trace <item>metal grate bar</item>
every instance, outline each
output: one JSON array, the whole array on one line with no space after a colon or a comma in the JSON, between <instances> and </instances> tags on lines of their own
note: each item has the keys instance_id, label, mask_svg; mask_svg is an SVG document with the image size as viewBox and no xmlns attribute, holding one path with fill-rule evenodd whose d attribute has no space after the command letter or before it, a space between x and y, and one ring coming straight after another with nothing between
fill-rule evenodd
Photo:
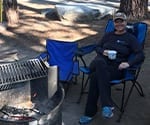
<instances>
[{"instance_id":1,"label":"metal grate bar","mask_svg":"<svg viewBox=\"0 0 150 125\"><path fill-rule=\"evenodd\" d=\"M32 60L28 60L20 62L11 63L5 64L1 64L0 67L0 90L4 89L8 89L13 87L13 84L20 82L22 82L30 80L39 78L47 76L48 70L47 72L47 67L41 64L43 63L39 62L41 61L37 59L30 59Z\"/></svg>"}]
</instances>

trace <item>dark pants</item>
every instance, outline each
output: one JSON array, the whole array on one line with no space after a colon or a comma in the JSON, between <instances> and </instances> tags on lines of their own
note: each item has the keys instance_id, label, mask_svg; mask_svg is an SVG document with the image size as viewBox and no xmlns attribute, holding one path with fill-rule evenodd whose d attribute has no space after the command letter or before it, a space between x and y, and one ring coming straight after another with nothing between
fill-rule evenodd
<instances>
[{"instance_id":1,"label":"dark pants","mask_svg":"<svg viewBox=\"0 0 150 125\"><path fill-rule=\"evenodd\" d=\"M97 106L99 97L100 97L100 101L102 105L102 107L107 106L112 106L111 93L111 85L109 81L115 79L120 79L122 76L124 71L118 70L118 65L120 64L110 60L106 58L108 57L98 56L91 62L90 67L91 72L90 81L89 92L86 106L85 111L85 115L88 116L92 117L93 116L97 113Z\"/></svg>"}]
</instances>

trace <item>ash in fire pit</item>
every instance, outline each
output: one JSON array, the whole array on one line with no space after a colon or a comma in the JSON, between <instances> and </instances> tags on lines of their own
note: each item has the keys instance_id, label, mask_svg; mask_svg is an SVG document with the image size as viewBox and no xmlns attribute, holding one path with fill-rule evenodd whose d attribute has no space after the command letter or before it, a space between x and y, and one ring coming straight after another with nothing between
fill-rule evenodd
<instances>
[{"instance_id":1,"label":"ash in fire pit","mask_svg":"<svg viewBox=\"0 0 150 125\"><path fill-rule=\"evenodd\" d=\"M16 121L17 119L18 123L20 121L24 122L22 121L33 120L40 120L41 116L44 115L49 114L49 113L55 106L59 104L60 99L60 95L59 97L57 94L55 95L50 99L46 99L41 102L42 101L37 100L34 102L33 103L34 107L32 108L19 108L7 105L4 105L0 110L0 120L2 119L8 121Z\"/></svg>"},{"instance_id":2,"label":"ash in fire pit","mask_svg":"<svg viewBox=\"0 0 150 125\"><path fill-rule=\"evenodd\" d=\"M53 97L50 99L45 100L41 102L41 101L36 100L36 101L32 103L34 103L34 107L30 109L31 108L18 108L11 106L6 105L1 108L0 111L0 125L61 125L62 123L61 109L61 105L63 101L64 97L64 92L62 88L59 88Z\"/></svg>"}]
</instances>

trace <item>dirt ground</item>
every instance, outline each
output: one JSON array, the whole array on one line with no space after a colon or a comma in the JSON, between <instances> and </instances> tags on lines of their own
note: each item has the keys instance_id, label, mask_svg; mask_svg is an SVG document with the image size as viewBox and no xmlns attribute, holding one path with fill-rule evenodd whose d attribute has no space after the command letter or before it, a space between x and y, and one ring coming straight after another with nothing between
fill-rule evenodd
<instances>
[{"instance_id":1,"label":"dirt ground","mask_svg":"<svg viewBox=\"0 0 150 125\"><path fill-rule=\"evenodd\" d=\"M13 28L3 29L5 28L0 27L0 62L13 60L20 59L29 58L33 58L37 56L37 55L45 50L45 41L47 38L60 40L71 41L75 41L79 42L79 46L82 46L86 44L95 43L100 40L104 32L104 29L107 21L110 16L105 17L104 19L98 20L93 20L92 22L82 23L75 23L66 21L62 21L45 18L45 16L40 13L44 6L35 6L40 9L31 8L34 7L30 4L31 7L23 6L19 6L19 22L17 27ZM150 46L150 29L148 26L148 32L145 45L146 51L146 60L144 64L144 68L142 70L143 75L139 78L143 83L144 89L146 92L147 98L143 101L144 100L136 101L132 101L133 105L130 106L128 111L131 117L125 117L121 125L132 125L135 123L139 125L149 125L149 110L146 109L149 107L149 97L150 93L149 84L149 74L150 70L146 67L149 67L150 57L149 58ZM78 88L69 92L75 92L74 95L75 97L70 96L65 102L64 106L68 107L63 111L64 116L63 117L67 125L75 125L83 111L85 104L83 100L83 104L79 105L70 103L74 98L75 102L78 97ZM94 121L93 125L96 125L100 123L107 125L109 124L116 125L116 122L108 121L103 120L98 118ZM148 19L142 21L145 22L150 26L150 20ZM54 7L53 5L49 5L49 7ZM135 110L136 107L139 110ZM70 118L70 114L73 116ZM138 106L137 101L139 104ZM88 59L91 60L91 58ZM148 122L148 124L145 123ZM68 119L69 116L69 121Z\"/></svg>"},{"instance_id":2,"label":"dirt ground","mask_svg":"<svg viewBox=\"0 0 150 125\"><path fill-rule=\"evenodd\" d=\"M91 43L94 43L100 40L104 32L104 28L107 21L110 16L108 16L103 19L97 20L93 20L92 22L80 23L75 23L67 21L63 21L55 20L48 18L47 18L42 14L40 12L40 8L39 10L29 7L23 6L19 6L19 21L18 26L14 28L2 29L0 31L0 45L1 49L0 52L2 52L6 55L6 52L15 50L18 52L19 56L18 58L31 57L36 55L45 50L45 41L47 38L60 40L71 41L78 41L80 46ZM146 46L150 46L150 35L147 35L147 39ZM150 22L147 18L147 20L142 20L145 22L150 26ZM149 34L150 33L150 29L149 28L148 33Z\"/></svg>"}]
</instances>

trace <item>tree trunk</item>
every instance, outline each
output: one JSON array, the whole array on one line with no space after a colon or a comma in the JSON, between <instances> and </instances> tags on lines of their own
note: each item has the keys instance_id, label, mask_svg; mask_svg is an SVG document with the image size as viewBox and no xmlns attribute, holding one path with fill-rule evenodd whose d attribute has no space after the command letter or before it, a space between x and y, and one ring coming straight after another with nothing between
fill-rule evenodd
<instances>
[{"instance_id":1,"label":"tree trunk","mask_svg":"<svg viewBox=\"0 0 150 125\"><path fill-rule=\"evenodd\" d=\"M148 16L147 13L148 15L148 0L121 0L120 3L120 10L125 11L123 12L127 12L126 13L130 20L131 19L140 19L144 18Z\"/></svg>"},{"instance_id":2,"label":"tree trunk","mask_svg":"<svg viewBox=\"0 0 150 125\"><path fill-rule=\"evenodd\" d=\"M8 26L12 27L17 25L19 19L17 7L17 0L3 0L4 12L4 14L6 18L8 25Z\"/></svg>"}]
</instances>

